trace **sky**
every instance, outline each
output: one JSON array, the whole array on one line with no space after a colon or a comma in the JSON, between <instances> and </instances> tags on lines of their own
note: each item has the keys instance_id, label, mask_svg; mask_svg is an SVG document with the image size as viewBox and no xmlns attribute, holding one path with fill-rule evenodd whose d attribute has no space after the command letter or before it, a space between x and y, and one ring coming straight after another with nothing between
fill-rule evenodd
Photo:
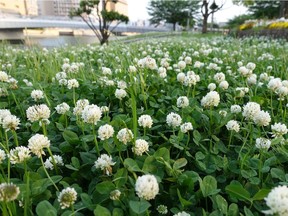
<instances>
[{"instance_id":1,"label":"sky","mask_svg":"<svg viewBox=\"0 0 288 216\"><path fill-rule=\"evenodd\" d=\"M220 3L225 2L223 8L214 15L214 22L227 22L227 21L235 16L243 14L248 10L245 7L241 6L233 5L232 0L216 0L217 5L218 4L222 4ZM149 19L149 16L146 9L150 0L127 0L128 2L128 10L130 21L144 20ZM210 18L208 19L211 19L211 15Z\"/></svg>"}]
</instances>

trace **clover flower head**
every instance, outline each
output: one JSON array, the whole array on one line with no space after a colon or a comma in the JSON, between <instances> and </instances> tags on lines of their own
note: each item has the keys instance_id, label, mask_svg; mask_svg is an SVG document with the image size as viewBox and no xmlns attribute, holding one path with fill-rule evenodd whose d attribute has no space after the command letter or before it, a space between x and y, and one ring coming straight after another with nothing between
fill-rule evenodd
<instances>
[{"instance_id":1,"label":"clover flower head","mask_svg":"<svg viewBox=\"0 0 288 216\"><path fill-rule=\"evenodd\" d=\"M278 186L272 189L266 198L263 199L266 201L266 205L271 209L264 211L262 213L274 215L279 215L284 216L288 215L288 187L285 185L281 186Z\"/></svg>"},{"instance_id":2,"label":"clover flower head","mask_svg":"<svg viewBox=\"0 0 288 216\"><path fill-rule=\"evenodd\" d=\"M117 134L117 138L118 140L126 145L128 142L132 141L133 137L134 138L133 134L131 130L127 128L124 128L120 130Z\"/></svg>"},{"instance_id":3,"label":"clover flower head","mask_svg":"<svg viewBox=\"0 0 288 216\"><path fill-rule=\"evenodd\" d=\"M68 187L64 189L59 193L58 200L59 204L60 202L61 209L69 208L70 207L74 204L77 199L77 193L75 189L70 187Z\"/></svg>"},{"instance_id":4,"label":"clover flower head","mask_svg":"<svg viewBox=\"0 0 288 216\"><path fill-rule=\"evenodd\" d=\"M105 125L100 126L98 130L98 136L101 140L105 140L111 138L109 137L113 137L114 132L114 128L110 125L109 124L105 124Z\"/></svg>"},{"instance_id":5,"label":"clover flower head","mask_svg":"<svg viewBox=\"0 0 288 216\"><path fill-rule=\"evenodd\" d=\"M159 192L159 186L156 177L153 175L147 174L137 178L135 185L135 191L139 198L144 198L142 199L149 200L154 199Z\"/></svg>"},{"instance_id":6,"label":"clover flower head","mask_svg":"<svg viewBox=\"0 0 288 216\"><path fill-rule=\"evenodd\" d=\"M106 154L101 154L99 158L95 162L94 167L95 165L96 169L100 169L104 171L103 172L107 175L110 175L112 172L112 166L115 165L115 162L113 162L112 157Z\"/></svg>"},{"instance_id":7,"label":"clover flower head","mask_svg":"<svg viewBox=\"0 0 288 216\"><path fill-rule=\"evenodd\" d=\"M20 194L20 190L18 186L17 186L12 183L1 183L0 186L0 201L9 202L17 199L18 195Z\"/></svg>"},{"instance_id":8,"label":"clover flower head","mask_svg":"<svg viewBox=\"0 0 288 216\"><path fill-rule=\"evenodd\" d=\"M144 128L151 128L153 124L153 120L150 115L142 115L138 118L138 122L139 126L143 127Z\"/></svg>"}]
</instances>

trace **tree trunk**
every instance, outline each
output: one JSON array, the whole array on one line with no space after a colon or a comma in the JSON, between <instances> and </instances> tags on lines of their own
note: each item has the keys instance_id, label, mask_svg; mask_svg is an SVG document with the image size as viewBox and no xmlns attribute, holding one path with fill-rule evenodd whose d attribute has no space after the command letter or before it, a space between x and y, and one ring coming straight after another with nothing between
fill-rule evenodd
<instances>
[{"instance_id":1,"label":"tree trunk","mask_svg":"<svg viewBox=\"0 0 288 216\"><path fill-rule=\"evenodd\" d=\"M176 23L173 23L173 31L176 31Z\"/></svg>"},{"instance_id":2,"label":"tree trunk","mask_svg":"<svg viewBox=\"0 0 288 216\"><path fill-rule=\"evenodd\" d=\"M106 42L107 46L108 44L109 35L107 30L104 29L100 31L101 33L102 39L101 37L100 44L100 45L104 45Z\"/></svg>"},{"instance_id":3,"label":"tree trunk","mask_svg":"<svg viewBox=\"0 0 288 216\"><path fill-rule=\"evenodd\" d=\"M207 33L208 21L208 16L203 16L202 32L203 34Z\"/></svg>"},{"instance_id":4,"label":"tree trunk","mask_svg":"<svg viewBox=\"0 0 288 216\"><path fill-rule=\"evenodd\" d=\"M208 20L209 14L208 4L210 4L206 1L208 0L203 0L202 6L201 10L203 18L202 33L205 34L203 33L207 33ZM203 10L204 8L204 12Z\"/></svg>"},{"instance_id":5,"label":"tree trunk","mask_svg":"<svg viewBox=\"0 0 288 216\"><path fill-rule=\"evenodd\" d=\"M288 2L283 0L279 3L281 4L280 7L280 13L279 14L280 18L284 17L287 18L288 16Z\"/></svg>"}]
</instances>

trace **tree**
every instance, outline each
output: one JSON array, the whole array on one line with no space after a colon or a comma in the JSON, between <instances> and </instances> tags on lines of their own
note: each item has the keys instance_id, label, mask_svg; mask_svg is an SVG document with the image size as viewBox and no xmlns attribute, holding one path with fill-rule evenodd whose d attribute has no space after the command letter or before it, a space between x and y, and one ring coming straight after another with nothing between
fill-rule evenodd
<instances>
[{"instance_id":1,"label":"tree","mask_svg":"<svg viewBox=\"0 0 288 216\"><path fill-rule=\"evenodd\" d=\"M264 18L272 19L273 18L288 17L288 2L285 0L264 0L260 1L254 0L234 0L233 2L236 4L241 4L247 7L249 12L251 12L251 13L255 19Z\"/></svg>"},{"instance_id":2,"label":"tree","mask_svg":"<svg viewBox=\"0 0 288 216\"><path fill-rule=\"evenodd\" d=\"M217 5L215 2L215 0L211 3L211 5L209 0L203 0L202 3L201 8L201 12L203 17L202 32L203 33L207 33L208 21L209 15L210 17L211 13L213 18L214 14L215 13L221 9L223 7L224 3L220 5ZM209 7L209 3L210 5Z\"/></svg>"},{"instance_id":3,"label":"tree","mask_svg":"<svg viewBox=\"0 0 288 216\"><path fill-rule=\"evenodd\" d=\"M173 24L173 29L175 32L176 28L176 23L180 23L178 24L185 26L186 23L188 23L188 19L192 21L193 19L194 21L196 14L197 16L197 11L199 8L199 0L175 0L171 1L163 0L151 0L147 9L148 9L148 14L152 17L149 21L153 24L159 25L162 21Z\"/></svg>"},{"instance_id":4,"label":"tree","mask_svg":"<svg viewBox=\"0 0 288 216\"><path fill-rule=\"evenodd\" d=\"M99 40L101 45L108 43L108 40L112 31L122 22L128 23L129 19L128 17L119 13L115 11L107 11L107 3L109 2L117 4L117 0L81 0L80 3L79 8L74 10L70 11L70 17L76 16L80 16L82 19L89 27L94 33ZM98 27L96 24L97 21ZM113 23L113 27L111 26Z\"/></svg>"},{"instance_id":5,"label":"tree","mask_svg":"<svg viewBox=\"0 0 288 216\"><path fill-rule=\"evenodd\" d=\"M270 19L279 17L280 7L280 1L255 1L254 3L248 6L248 11L251 12L251 13L255 19L267 18Z\"/></svg>"}]
</instances>

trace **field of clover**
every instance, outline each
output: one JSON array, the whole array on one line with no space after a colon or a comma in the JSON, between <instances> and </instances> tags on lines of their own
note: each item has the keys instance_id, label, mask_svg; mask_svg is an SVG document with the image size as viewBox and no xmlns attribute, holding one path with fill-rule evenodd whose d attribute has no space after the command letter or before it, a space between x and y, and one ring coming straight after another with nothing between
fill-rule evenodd
<instances>
[{"instance_id":1,"label":"field of clover","mask_svg":"<svg viewBox=\"0 0 288 216\"><path fill-rule=\"evenodd\" d=\"M199 39L176 37L165 41L158 40L105 46L66 47L50 49L30 48L17 48L6 45L0 46L0 208L3 216L39 215L44 216L69 215L121 216L125 215L226 216L288 215L288 149L287 144L288 46L287 41L250 38L240 40L220 37Z\"/></svg>"}]
</instances>

